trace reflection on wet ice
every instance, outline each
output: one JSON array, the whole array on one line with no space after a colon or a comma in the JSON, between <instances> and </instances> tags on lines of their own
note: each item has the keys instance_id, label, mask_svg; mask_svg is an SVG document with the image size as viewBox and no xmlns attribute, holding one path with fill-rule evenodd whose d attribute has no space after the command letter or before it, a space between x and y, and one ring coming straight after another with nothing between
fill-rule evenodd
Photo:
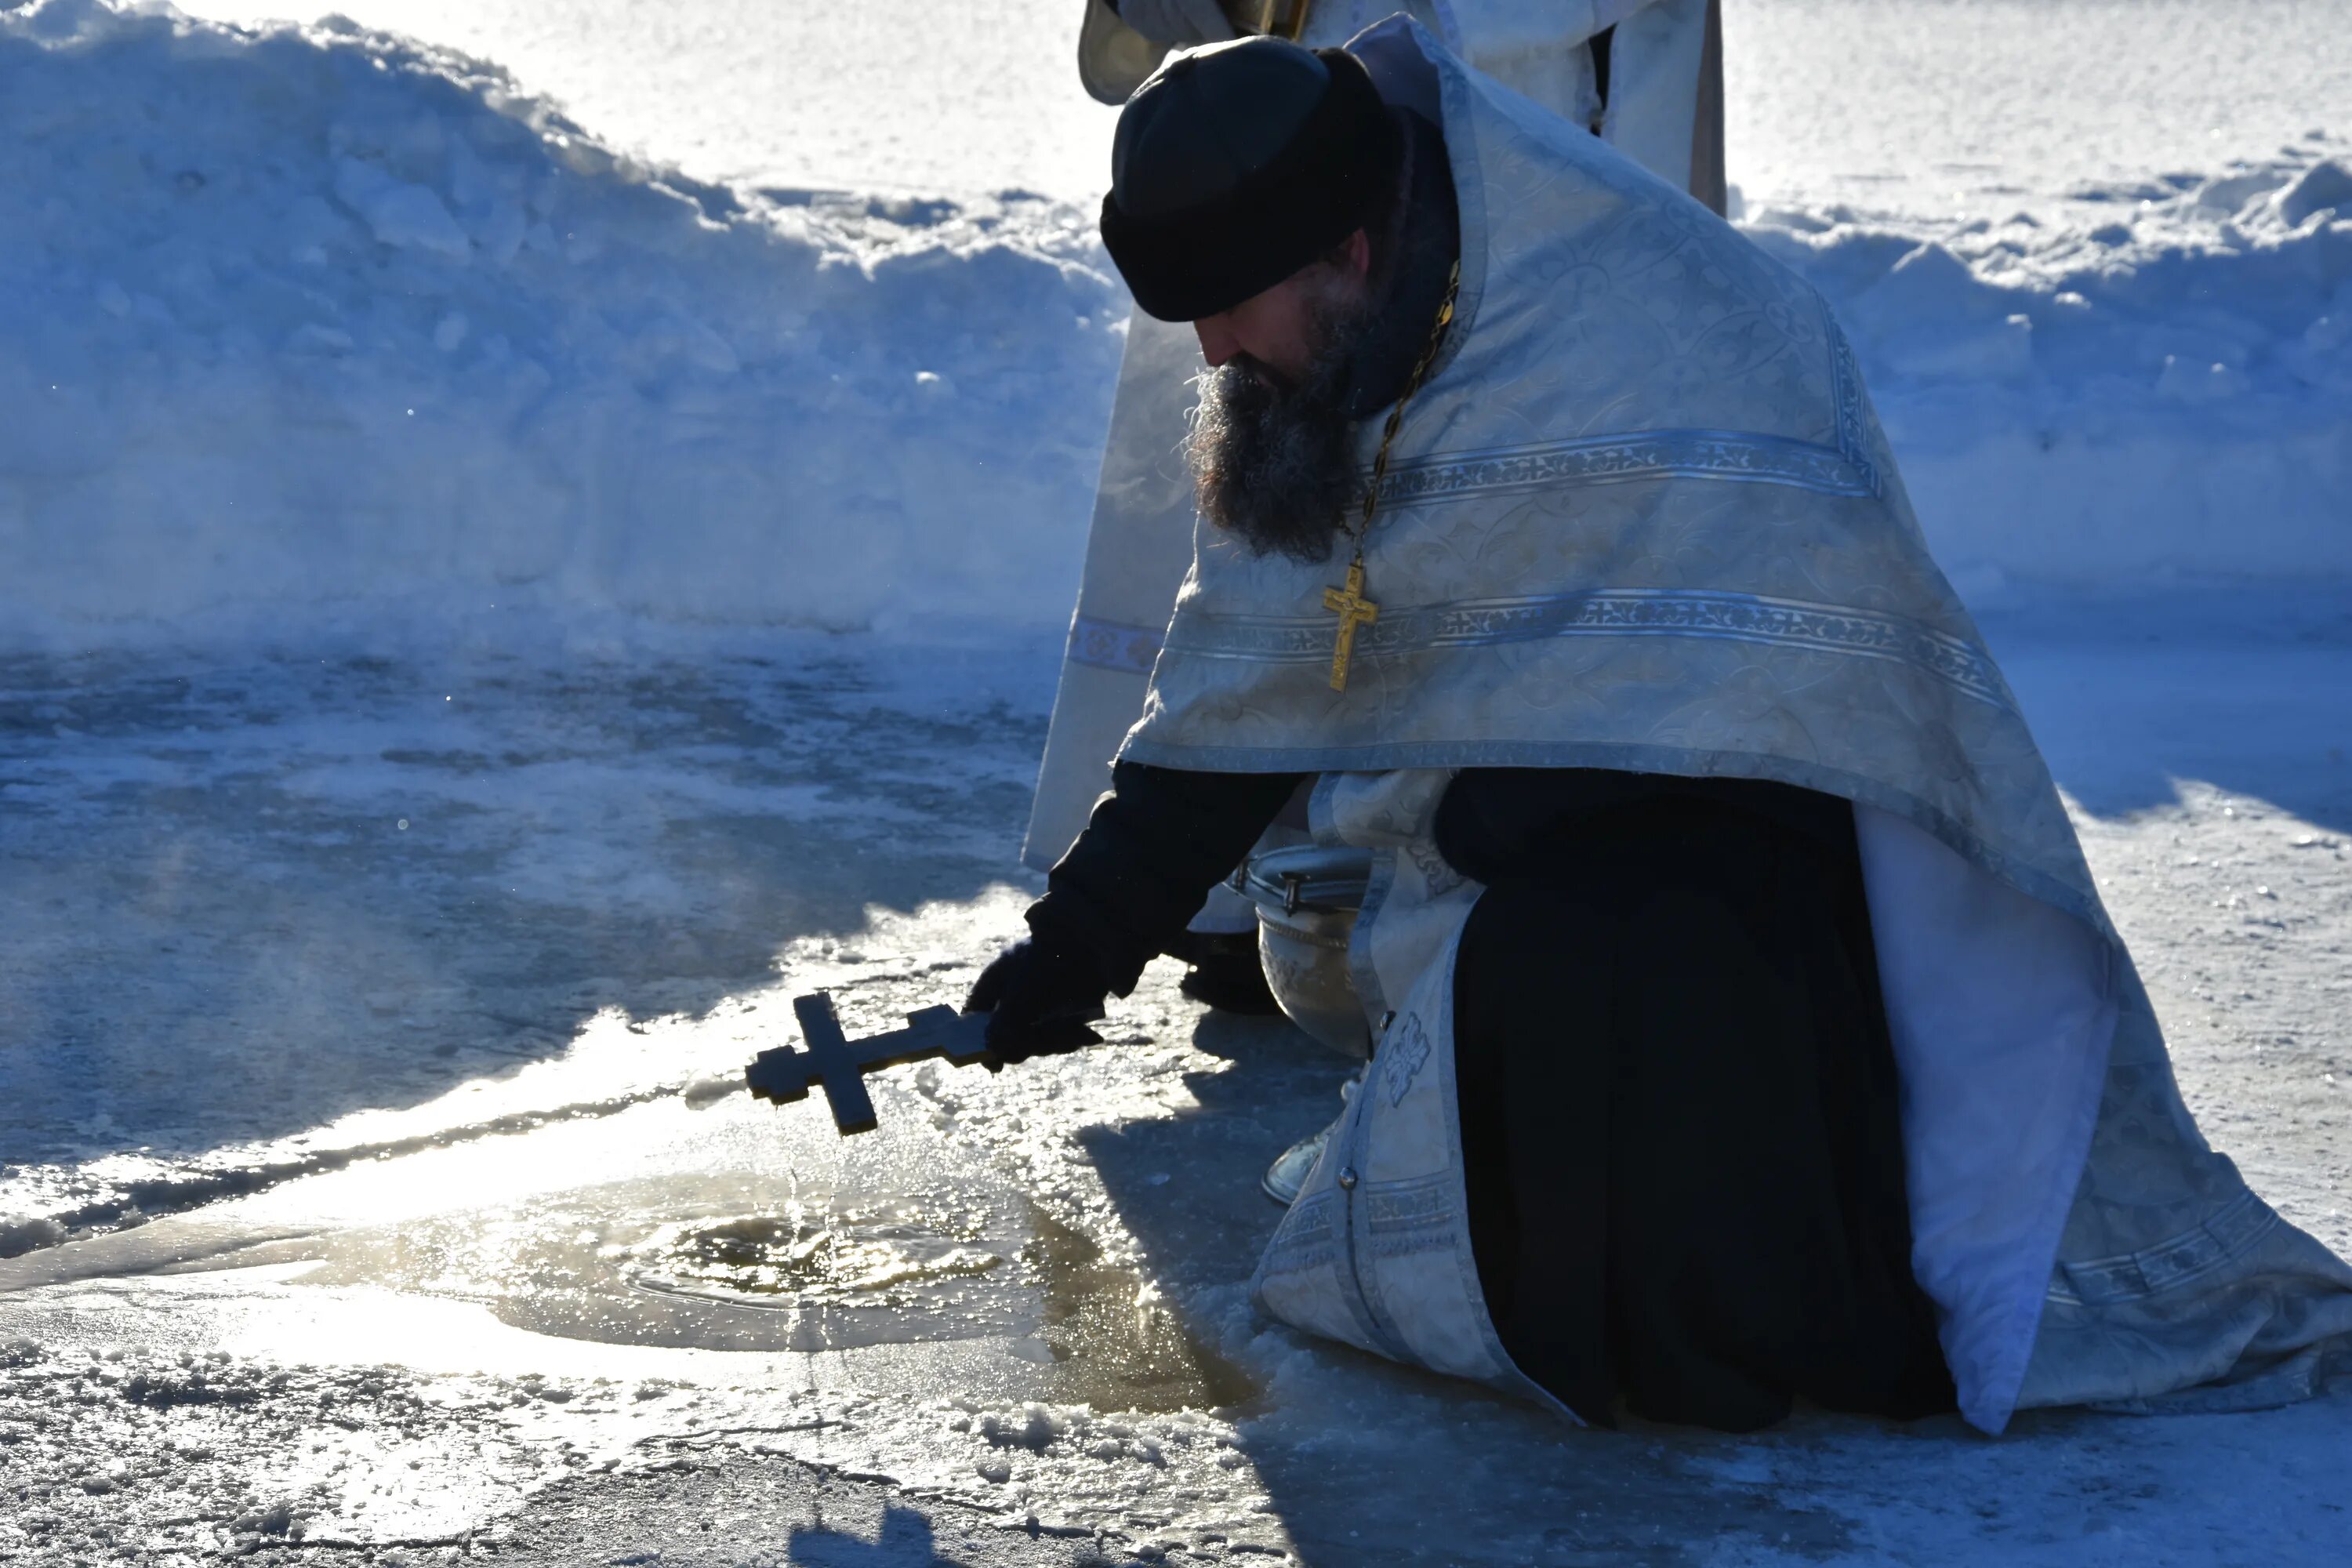
<instances>
[{"instance_id":1,"label":"reflection on wet ice","mask_svg":"<svg viewBox=\"0 0 2352 1568\"><path fill-rule=\"evenodd\" d=\"M977 1235L951 1237L932 1233L918 1223L901 1223L849 1214L831 1226L803 1213L757 1215L665 1226L638 1251L643 1264L629 1278L639 1289L739 1305L793 1307L869 1305L906 1310L928 1284L983 1274L1006 1261L1003 1255L975 1245Z\"/></svg>"},{"instance_id":2,"label":"reflection on wet ice","mask_svg":"<svg viewBox=\"0 0 2352 1568\"><path fill-rule=\"evenodd\" d=\"M1242 1373L1197 1341L1169 1304L1132 1271L1105 1262L1097 1244L1030 1204L966 1184L920 1196L800 1200L782 1209L667 1217L662 1189L635 1184L587 1193L599 1215L549 1205L526 1213L460 1215L326 1239L324 1259L302 1282L331 1288L363 1284L478 1301L509 1326L577 1341L703 1350L803 1352L984 1338L1009 1342L1013 1354L1037 1364L1038 1395L1108 1411L1227 1407L1255 1394Z\"/></svg>"},{"instance_id":3,"label":"reflection on wet ice","mask_svg":"<svg viewBox=\"0 0 2352 1568\"><path fill-rule=\"evenodd\" d=\"M672 1174L553 1193L516 1207L446 1214L332 1237L312 1284L370 1284L478 1301L512 1327L609 1343L742 1352L808 1352L1025 1334L1038 1318L1039 1280L1021 1255L1027 1236L1021 1206L971 1172L950 1172L923 1194L830 1191L809 1182L781 1202L761 1182Z\"/></svg>"},{"instance_id":4,"label":"reflection on wet ice","mask_svg":"<svg viewBox=\"0 0 2352 1568\"><path fill-rule=\"evenodd\" d=\"M1085 1404L1099 1411L1164 1412L1185 1408L1226 1409L1252 1401L1259 1390L1241 1369L1198 1340L1166 1300L1137 1275L1102 1261L1100 1247L1084 1234L1033 1208L1034 1238L1030 1250L1045 1281L1044 1322L1039 1333L1055 1355L1049 1395L1061 1402Z\"/></svg>"},{"instance_id":5,"label":"reflection on wet ice","mask_svg":"<svg viewBox=\"0 0 2352 1568\"><path fill-rule=\"evenodd\" d=\"M510 1328L590 1344L759 1354L826 1352L972 1342L1024 1394L1112 1412L1225 1407L1249 1400L1255 1392L1239 1372L1198 1342L1171 1306L1133 1268L1108 1261L1097 1240L1055 1217L982 1153L908 1116L886 1131L845 1143L819 1122L790 1123L750 1109L690 1112L673 1103L425 1153L299 1182L215 1212L205 1223L219 1233L183 1267L242 1269L290 1266L289 1288L362 1289L476 1304ZM85 1277L152 1272L186 1222L169 1220L111 1239Z\"/></svg>"}]
</instances>

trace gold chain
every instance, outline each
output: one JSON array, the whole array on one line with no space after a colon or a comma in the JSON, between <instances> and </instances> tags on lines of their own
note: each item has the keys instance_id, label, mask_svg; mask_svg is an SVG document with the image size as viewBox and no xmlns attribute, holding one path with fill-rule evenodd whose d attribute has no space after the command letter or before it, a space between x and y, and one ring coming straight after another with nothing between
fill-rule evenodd
<instances>
[{"instance_id":1,"label":"gold chain","mask_svg":"<svg viewBox=\"0 0 2352 1568\"><path fill-rule=\"evenodd\" d=\"M1388 469L1391 448L1399 433L1408 403L1420 388L1440 351L1446 330L1454 317L1460 282L1460 267L1458 259L1454 265L1428 340L1387 420L1372 468L1371 479L1364 495L1360 517L1349 532L1354 545L1354 562L1360 564L1365 539L1375 516L1380 494Z\"/></svg>"},{"instance_id":2,"label":"gold chain","mask_svg":"<svg viewBox=\"0 0 2352 1568\"><path fill-rule=\"evenodd\" d=\"M1380 605L1365 595L1364 543L1376 512L1392 444L1400 430L1406 406L1427 375L1440 350L1446 328L1452 321L1459 287L1459 260L1452 269L1429 339L1388 418L1364 498L1360 518L1351 530L1340 524L1351 536L1353 550L1344 584L1325 589L1323 605L1339 616L1329 674L1329 687L1336 691L1346 691L1351 666L1354 639L1359 628L1378 622Z\"/></svg>"}]
</instances>

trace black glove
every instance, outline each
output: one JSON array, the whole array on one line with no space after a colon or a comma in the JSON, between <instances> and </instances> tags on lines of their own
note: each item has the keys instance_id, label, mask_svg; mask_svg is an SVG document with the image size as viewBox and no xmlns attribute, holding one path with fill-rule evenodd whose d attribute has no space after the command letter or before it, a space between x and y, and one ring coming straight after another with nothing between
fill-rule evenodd
<instances>
[{"instance_id":1,"label":"black glove","mask_svg":"<svg viewBox=\"0 0 2352 1568\"><path fill-rule=\"evenodd\" d=\"M1303 775L1196 773L1120 762L1113 768L1114 791L1097 803L1086 831L1050 873L1047 895L1026 912L1032 938L1007 950L981 975L963 1010L994 1014L987 1037L992 1068L1034 1055L1066 1052L1100 1039L1086 1024L1100 1017L1107 994L1129 994L1148 961L1180 934L1206 893L1232 868L1294 793Z\"/></svg>"},{"instance_id":2,"label":"black glove","mask_svg":"<svg viewBox=\"0 0 2352 1568\"><path fill-rule=\"evenodd\" d=\"M1066 1053L1100 1041L1101 1036L1086 1025L1102 1016L1108 986L1092 957L1080 946L1055 939L1033 922L1033 936L1010 946L982 973L964 1005L965 1013L986 1012L992 1016L985 1038L990 1051L982 1063L992 1071L1033 1056Z\"/></svg>"}]
</instances>

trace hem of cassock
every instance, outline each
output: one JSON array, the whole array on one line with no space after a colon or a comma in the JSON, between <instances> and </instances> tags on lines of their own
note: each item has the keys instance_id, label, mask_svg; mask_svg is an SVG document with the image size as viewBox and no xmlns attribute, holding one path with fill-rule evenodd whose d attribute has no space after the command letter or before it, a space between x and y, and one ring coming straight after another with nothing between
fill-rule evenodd
<instances>
[{"instance_id":1,"label":"hem of cassock","mask_svg":"<svg viewBox=\"0 0 2352 1568\"><path fill-rule=\"evenodd\" d=\"M1797 1402L1902 1419L1954 1408L1932 1309L1912 1273L1896 1079L1851 818L1833 799L1815 797L1821 825L1780 825L1739 809L1729 782L1722 801L1664 795L1591 818L1593 843L1578 876L1489 887L1465 922L1455 955L1455 1068L1468 1221L1481 1290L1500 1343L1516 1370L1593 1425L1612 1425L1620 1406L1644 1418L1745 1432L1778 1423ZM1561 1007L1579 1027L1563 1037Z\"/></svg>"}]
</instances>

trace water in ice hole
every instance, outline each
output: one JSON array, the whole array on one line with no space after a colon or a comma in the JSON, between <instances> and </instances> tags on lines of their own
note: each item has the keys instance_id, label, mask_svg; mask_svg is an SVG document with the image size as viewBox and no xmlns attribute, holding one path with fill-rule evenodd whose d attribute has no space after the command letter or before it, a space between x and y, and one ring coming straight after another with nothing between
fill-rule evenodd
<instances>
[{"instance_id":1,"label":"water in ice hole","mask_svg":"<svg viewBox=\"0 0 2352 1568\"><path fill-rule=\"evenodd\" d=\"M270 1251L324 1258L302 1280L325 1286L365 1284L478 1301L512 1327L604 1343L762 1352L834 1351L879 1345L996 1337L1037 1362L1041 1395L1104 1411L1233 1407L1255 1397L1252 1381L1193 1334L1130 1270L1105 1262L1097 1244L1001 1185L949 1178L920 1194L793 1192L745 1205L746 1191L704 1193L686 1205L674 1180L624 1183L551 1194L518 1208L472 1211L265 1247L239 1257L253 1263Z\"/></svg>"}]
</instances>

